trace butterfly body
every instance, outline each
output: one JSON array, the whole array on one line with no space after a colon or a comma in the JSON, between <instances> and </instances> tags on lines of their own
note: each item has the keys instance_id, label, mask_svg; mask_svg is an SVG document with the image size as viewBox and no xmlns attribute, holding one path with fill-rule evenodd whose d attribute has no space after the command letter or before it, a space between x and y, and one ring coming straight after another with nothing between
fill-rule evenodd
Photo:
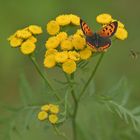
<instances>
[{"instance_id":1,"label":"butterfly body","mask_svg":"<svg viewBox=\"0 0 140 140\"><path fill-rule=\"evenodd\" d=\"M86 36L86 42L87 42L92 45L96 48L99 48L105 45L105 44L109 44L107 43L111 44L111 42L110 38L106 37L101 37L99 34L95 33L91 36Z\"/></svg>"},{"instance_id":2,"label":"butterfly body","mask_svg":"<svg viewBox=\"0 0 140 140\"><path fill-rule=\"evenodd\" d=\"M80 23L82 30L86 37L86 42L89 46L98 50L101 50L102 51L108 48L109 46L110 48L111 42L111 41L110 37L114 35L117 29L118 25L117 21L115 21L109 24L104 27L99 31L94 33L92 31L86 23L81 19L80 18Z\"/></svg>"}]
</instances>

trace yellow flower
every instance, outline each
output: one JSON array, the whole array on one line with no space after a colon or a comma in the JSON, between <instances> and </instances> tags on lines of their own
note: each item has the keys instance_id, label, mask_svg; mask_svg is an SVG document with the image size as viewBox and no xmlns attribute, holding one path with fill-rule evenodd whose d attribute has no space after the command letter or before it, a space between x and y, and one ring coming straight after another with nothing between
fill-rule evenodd
<instances>
[{"instance_id":1,"label":"yellow flower","mask_svg":"<svg viewBox=\"0 0 140 140\"><path fill-rule=\"evenodd\" d=\"M122 28L118 28L116 34L115 32L115 37L121 40L125 40L128 36L128 33L126 29Z\"/></svg>"},{"instance_id":2,"label":"yellow flower","mask_svg":"<svg viewBox=\"0 0 140 140\"><path fill-rule=\"evenodd\" d=\"M68 38L66 37L68 36L66 32L60 32L57 36L57 37L60 41L60 42Z\"/></svg>"},{"instance_id":3,"label":"yellow flower","mask_svg":"<svg viewBox=\"0 0 140 140\"><path fill-rule=\"evenodd\" d=\"M40 111L38 114L38 119L42 121L48 118L48 113L44 111Z\"/></svg>"},{"instance_id":4,"label":"yellow flower","mask_svg":"<svg viewBox=\"0 0 140 140\"><path fill-rule=\"evenodd\" d=\"M112 16L109 14L103 13L105 14L101 14L96 17L96 21L99 23L103 24L107 24L111 22L112 20Z\"/></svg>"},{"instance_id":5,"label":"yellow flower","mask_svg":"<svg viewBox=\"0 0 140 140\"><path fill-rule=\"evenodd\" d=\"M52 114L50 115L49 116L49 121L53 124L55 124L58 120L58 119L57 115Z\"/></svg>"},{"instance_id":6,"label":"yellow flower","mask_svg":"<svg viewBox=\"0 0 140 140\"><path fill-rule=\"evenodd\" d=\"M68 74L70 74L74 72L75 70L76 72L76 64L74 60L68 59L67 60L67 61L62 64L63 71L67 73Z\"/></svg>"},{"instance_id":7,"label":"yellow flower","mask_svg":"<svg viewBox=\"0 0 140 140\"><path fill-rule=\"evenodd\" d=\"M51 35L55 35L59 32L60 28L59 24L55 21L53 20L48 23L46 28L48 33Z\"/></svg>"},{"instance_id":8,"label":"yellow flower","mask_svg":"<svg viewBox=\"0 0 140 140\"><path fill-rule=\"evenodd\" d=\"M56 114L59 112L59 106L57 105L49 104L50 110L51 113Z\"/></svg>"},{"instance_id":9,"label":"yellow flower","mask_svg":"<svg viewBox=\"0 0 140 140\"><path fill-rule=\"evenodd\" d=\"M10 45L13 47L19 47L22 43L23 41L24 40L16 37L12 37L11 40L9 39L10 41Z\"/></svg>"},{"instance_id":10,"label":"yellow flower","mask_svg":"<svg viewBox=\"0 0 140 140\"><path fill-rule=\"evenodd\" d=\"M23 42L20 48L20 49L22 53L27 55L28 54L29 54L33 53L36 47L34 43L30 41L27 41Z\"/></svg>"},{"instance_id":11,"label":"yellow flower","mask_svg":"<svg viewBox=\"0 0 140 140\"><path fill-rule=\"evenodd\" d=\"M69 50L68 55L71 60L78 61L80 58L80 54L78 52L74 51L70 51Z\"/></svg>"},{"instance_id":12,"label":"yellow flower","mask_svg":"<svg viewBox=\"0 0 140 140\"><path fill-rule=\"evenodd\" d=\"M45 46L47 46L45 47L49 49L53 49L57 48L60 42L60 40L56 37L50 37L46 42Z\"/></svg>"},{"instance_id":13,"label":"yellow flower","mask_svg":"<svg viewBox=\"0 0 140 140\"><path fill-rule=\"evenodd\" d=\"M61 15L57 17L56 16L56 21L57 21L59 25L64 26L70 24L70 17L67 15Z\"/></svg>"},{"instance_id":14,"label":"yellow flower","mask_svg":"<svg viewBox=\"0 0 140 140\"><path fill-rule=\"evenodd\" d=\"M48 68L51 68L55 66L56 65L55 56L54 54L49 54L51 55L46 56L44 60L44 66Z\"/></svg>"},{"instance_id":15,"label":"yellow flower","mask_svg":"<svg viewBox=\"0 0 140 140\"><path fill-rule=\"evenodd\" d=\"M73 49L73 45L71 40L69 39L65 39L67 40L63 40L61 43L61 49L64 50L72 50Z\"/></svg>"},{"instance_id":16,"label":"yellow flower","mask_svg":"<svg viewBox=\"0 0 140 140\"><path fill-rule=\"evenodd\" d=\"M122 22L118 21L118 27L123 28L124 28L124 24Z\"/></svg>"},{"instance_id":17,"label":"yellow flower","mask_svg":"<svg viewBox=\"0 0 140 140\"><path fill-rule=\"evenodd\" d=\"M83 49L86 43L85 38L83 38L80 36L75 34L73 37L72 41L73 45L74 46L76 50L80 50Z\"/></svg>"},{"instance_id":18,"label":"yellow flower","mask_svg":"<svg viewBox=\"0 0 140 140\"><path fill-rule=\"evenodd\" d=\"M33 36L32 36L28 38L27 41L32 41L30 42L36 43L37 41L37 39Z\"/></svg>"},{"instance_id":19,"label":"yellow flower","mask_svg":"<svg viewBox=\"0 0 140 140\"><path fill-rule=\"evenodd\" d=\"M80 18L77 16L72 14L68 15L70 16L71 23L75 25L80 25Z\"/></svg>"},{"instance_id":20,"label":"yellow flower","mask_svg":"<svg viewBox=\"0 0 140 140\"><path fill-rule=\"evenodd\" d=\"M55 35L59 32L60 28L59 24L54 20L51 20L47 25L46 30L47 28L47 32L51 35Z\"/></svg>"},{"instance_id":21,"label":"yellow flower","mask_svg":"<svg viewBox=\"0 0 140 140\"><path fill-rule=\"evenodd\" d=\"M56 62L60 62L61 63L65 62L68 58L68 52L66 51L62 51L64 52L58 52L55 54L55 58Z\"/></svg>"},{"instance_id":22,"label":"yellow flower","mask_svg":"<svg viewBox=\"0 0 140 140\"><path fill-rule=\"evenodd\" d=\"M83 38L84 35L82 30L80 29L79 28L75 34L78 35L82 36Z\"/></svg>"},{"instance_id":23,"label":"yellow flower","mask_svg":"<svg viewBox=\"0 0 140 140\"><path fill-rule=\"evenodd\" d=\"M45 106L44 104L41 108L42 111L47 111L45 112L49 111L50 107L47 103Z\"/></svg>"},{"instance_id":24,"label":"yellow flower","mask_svg":"<svg viewBox=\"0 0 140 140\"><path fill-rule=\"evenodd\" d=\"M86 60L92 55L92 53L90 49L86 48L85 49L80 51L80 53L81 59Z\"/></svg>"},{"instance_id":25,"label":"yellow flower","mask_svg":"<svg viewBox=\"0 0 140 140\"><path fill-rule=\"evenodd\" d=\"M48 49L45 54L45 56L47 56L51 54L56 54L57 52L57 50L55 49Z\"/></svg>"},{"instance_id":26,"label":"yellow flower","mask_svg":"<svg viewBox=\"0 0 140 140\"><path fill-rule=\"evenodd\" d=\"M30 25L28 28L31 33L34 34L41 34L43 32L41 27L36 25Z\"/></svg>"},{"instance_id":27,"label":"yellow flower","mask_svg":"<svg viewBox=\"0 0 140 140\"><path fill-rule=\"evenodd\" d=\"M19 30L16 32L16 36L19 38L27 39L28 38L32 36L31 32L30 32L26 29L21 29L23 30Z\"/></svg>"}]
</instances>

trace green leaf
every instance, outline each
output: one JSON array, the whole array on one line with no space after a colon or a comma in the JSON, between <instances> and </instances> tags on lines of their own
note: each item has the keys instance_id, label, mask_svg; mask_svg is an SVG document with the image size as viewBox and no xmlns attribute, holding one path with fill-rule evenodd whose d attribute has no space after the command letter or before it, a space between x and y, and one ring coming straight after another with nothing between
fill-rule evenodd
<instances>
[{"instance_id":1,"label":"green leaf","mask_svg":"<svg viewBox=\"0 0 140 140\"><path fill-rule=\"evenodd\" d=\"M128 101L131 91L131 87L129 85L126 77L122 77L117 84L114 85L116 86L114 86L106 93L105 94L110 97L114 100L118 102L122 105L125 105Z\"/></svg>"},{"instance_id":2,"label":"green leaf","mask_svg":"<svg viewBox=\"0 0 140 140\"><path fill-rule=\"evenodd\" d=\"M20 77L20 94L23 105L26 106L31 104L33 98L32 94L33 96L32 91L28 82L24 74L21 74Z\"/></svg>"}]
</instances>

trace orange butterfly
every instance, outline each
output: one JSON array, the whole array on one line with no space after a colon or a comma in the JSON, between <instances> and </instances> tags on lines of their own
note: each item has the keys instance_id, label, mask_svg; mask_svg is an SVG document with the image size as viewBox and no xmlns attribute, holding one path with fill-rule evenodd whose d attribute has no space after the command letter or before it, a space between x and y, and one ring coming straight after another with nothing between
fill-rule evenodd
<instances>
[{"instance_id":1,"label":"orange butterfly","mask_svg":"<svg viewBox=\"0 0 140 140\"><path fill-rule=\"evenodd\" d=\"M99 51L103 51L108 48L110 47L111 43L110 37L114 35L116 31L118 26L118 22L116 21L112 22L104 27L99 31L96 33L97 32L93 33L92 31L86 23L81 19L80 18L80 22L81 28L86 37L86 42L89 46L98 50Z\"/></svg>"}]
</instances>

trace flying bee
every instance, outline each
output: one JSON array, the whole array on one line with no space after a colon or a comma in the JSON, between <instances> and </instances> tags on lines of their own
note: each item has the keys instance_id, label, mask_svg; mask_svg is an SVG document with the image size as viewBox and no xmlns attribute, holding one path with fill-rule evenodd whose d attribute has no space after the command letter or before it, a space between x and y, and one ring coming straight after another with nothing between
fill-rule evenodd
<instances>
[{"instance_id":1,"label":"flying bee","mask_svg":"<svg viewBox=\"0 0 140 140\"><path fill-rule=\"evenodd\" d=\"M137 59L139 54L140 54L140 52L135 51L132 49L131 48L130 53L131 57L136 60Z\"/></svg>"}]
</instances>

